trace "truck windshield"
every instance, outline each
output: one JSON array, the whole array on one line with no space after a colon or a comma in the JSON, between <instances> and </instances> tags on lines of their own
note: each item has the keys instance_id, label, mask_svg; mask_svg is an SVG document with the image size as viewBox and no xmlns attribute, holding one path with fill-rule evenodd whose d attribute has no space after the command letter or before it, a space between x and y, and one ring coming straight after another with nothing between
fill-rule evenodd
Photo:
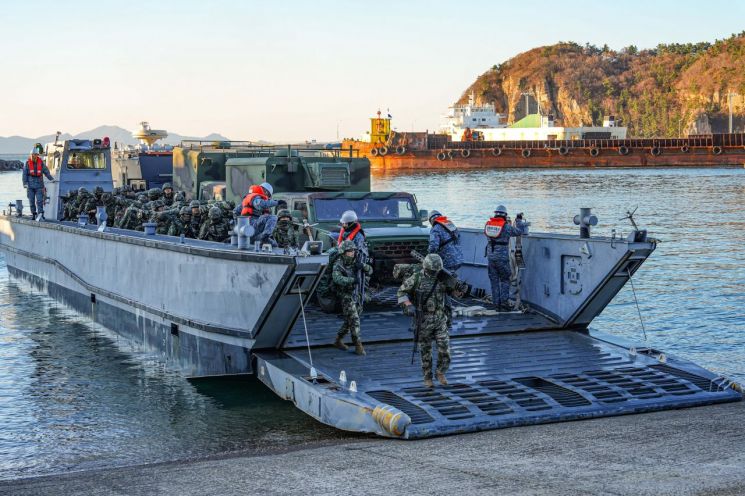
<instances>
[{"instance_id":1,"label":"truck windshield","mask_svg":"<svg viewBox=\"0 0 745 496\"><path fill-rule=\"evenodd\" d=\"M106 169L106 160L103 152L81 151L70 151L67 162L68 169Z\"/></svg>"},{"instance_id":2,"label":"truck windshield","mask_svg":"<svg viewBox=\"0 0 745 496\"><path fill-rule=\"evenodd\" d=\"M318 198L314 199L315 216L318 221L338 221L345 210L354 210L360 220L417 220L417 215L414 204L411 198L403 197L392 197L387 199L369 198L352 199L346 198Z\"/></svg>"}]
</instances>

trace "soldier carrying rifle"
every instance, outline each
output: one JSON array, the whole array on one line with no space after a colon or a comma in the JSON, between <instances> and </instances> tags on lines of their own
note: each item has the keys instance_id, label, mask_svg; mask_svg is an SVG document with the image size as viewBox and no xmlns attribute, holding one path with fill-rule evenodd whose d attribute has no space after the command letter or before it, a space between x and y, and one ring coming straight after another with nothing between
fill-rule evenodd
<instances>
[{"instance_id":1,"label":"soldier carrying rifle","mask_svg":"<svg viewBox=\"0 0 745 496\"><path fill-rule=\"evenodd\" d=\"M439 255L432 253L424 258L421 271L414 271L403 283L397 293L399 304L403 305L405 314L415 317L415 350L417 345L420 347L422 368L424 377L424 385L429 388L433 387L432 372L433 365L432 352L432 342L436 342L438 354L436 374L437 379L443 386L448 384L446 376L451 360L449 341L449 308L447 295L461 296L464 289L457 279L443 270L443 262Z\"/></svg>"}]
</instances>

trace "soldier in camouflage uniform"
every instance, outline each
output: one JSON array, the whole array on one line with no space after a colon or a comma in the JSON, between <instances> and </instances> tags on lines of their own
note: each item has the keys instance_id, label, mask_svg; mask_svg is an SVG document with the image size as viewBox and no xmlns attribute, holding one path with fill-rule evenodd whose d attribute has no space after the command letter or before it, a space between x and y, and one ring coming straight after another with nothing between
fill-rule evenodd
<instances>
[{"instance_id":1,"label":"soldier in camouflage uniform","mask_svg":"<svg viewBox=\"0 0 745 496\"><path fill-rule=\"evenodd\" d=\"M440 256L443 262L444 268L452 272L458 271L463 262L463 254L460 248L460 234L456 226L446 217L436 210L433 210L429 217L429 221L432 227L430 233L428 249L428 253L435 253Z\"/></svg>"},{"instance_id":2,"label":"soldier in camouflage uniform","mask_svg":"<svg viewBox=\"0 0 745 496\"><path fill-rule=\"evenodd\" d=\"M153 201L161 199L163 193L160 189L156 188L152 188L147 191L147 196L149 201Z\"/></svg>"},{"instance_id":3,"label":"soldier in camouflage uniform","mask_svg":"<svg viewBox=\"0 0 745 496\"><path fill-rule=\"evenodd\" d=\"M355 275L360 269L368 276L372 274L372 267L359 261L356 256L356 246L352 240L344 240L340 246L340 255L334 263L332 274L334 286L341 301L342 312L344 320L333 345L342 350L347 350L347 346L342 341L347 333L351 333L352 341L355 347L355 352L359 355L366 355L361 340L359 310L357 293L362 290L360 283Z\"/></svg>"},{"instance_id":4,"label":"soldier in camouflage uniform","mask_svg":"<svg viewBox=\"0 0 745 496\"><path fill-rule=\"evenodd\" d=\"M162 198L166 206L171 207L175 200L173 188L171 183L164 183L162 187L163 196Z\"/></svg>"},{"instance_id":5,"label":"soldier in camouflage uniform","mask_svg":"<svg viewBox=\"0 0 745 496\"><path fill-rule=\"evenodd\" d=\"M278 210L277 217L278 219L277 224L271 236L274 241L276 241L278 247L286 249L291 247L294 248L298 248L298 234L292 222L292 217L290 211L286 209Z\"/></svg>"},{"instance_id":6,"label":"soldier in camouflage uniform","mask_svg":"<svg viewBox=\"0 0 745 496\"><path fill-rule=\"evenodd\" d=\"M78 190L70 190L68 193L67 198L64 205L63 220L77 221L77 218L75 218L75 213L77 210L76 202L77 204L77 198Z\"/></svg>"},{"instance_id":7,"label":"soldier in camouflage uniform","mask_svg":"<svg viewBox=\"0 0 745 496\"><path fill-rule=\"evenodd\" d=\"M180 213L178 217L174 217L172 220L167 234L170 236L179 236L183 235L186 237L193 238L194 236L191 230L190 222L191 218L191 208L185 206L180 209Z\"/></svg>"},{"instance_id":8,"label":"soldier in camouflage uniform","mask_svg":"<svg viewBox=\"0 0 745 496\"><path fill-rule=\"evenodd\" d=\"M142 203L138 200L137 200L128 207L121 222L121 228L133 230L142 230L142 225L144 217L144 212Z\"/></svg>"},{"instance_id":9,"label":"soldier in camouflage uniform","mask_svg":"<svg viewBox=\"0 0 745 496\"><path fill-rule=\"evenodd\" d=\"M211 241L223 242L230 237L230 227L228 221L223 218L221 209L216 206L212 206L209 212L209 218L202 226L199 235L199 239Z\"/></svg>"},{"instance_id":10,"label":"soldier in camouflage uniform","mask_svg":"<svg viewBox=\"0 0 745 496\"><path fill-rule=\"evenodd\" d=\"M419 312L418 344L420 348L424 383L426 387L433 387L432 374L433 363L432 356L432 342L436 342L438 353L436 376L440 384L447 385L446 373L450 365L451 359L450 355L447 296L456 293L456 288L445 281L441 281L438 276L443 267L442 259L436 254L428 254L424 260L421 271L416 271L404 281L397 293L399 303L404 306L404 310L407 315L414 316Z\"/></svg>"},{"instance_id":11,"label":"soldier in camouflage uniform","mask_svg":"<svg viewBox=\"0 0 745 496\"><path fill-rule=\"evenodd\" d=\"M190 229L193 234L193 238L197 238L201 230L203 219L202 211L200 202L197 200L192 200L190 204L191 212Z\"/></svg>"},{"instance_id":12,"label":"soldier in camouflage uniform","mask_svg":"<svg viewBox=\"0 0 745 496\"><path fill-rule=\"evenodd\" d=\"M509 237L523 235L527 226L521 213L517 216L514 227L507 220L507 208L500 204L494 212L494 217L490 219L485 227L485 233L487 237L486 253L488 264L488 273L491 284L492 294L492 303L501 311L512 311L509 301L509 293L511 274L509 259Z\"/></svg>"},{"instance_id":13,"label":"soldier in camouflage uniform","mask_svg":"<svg viewBox=\"0 0 745 496\"><path fill-rule=\"evenodd\" d=\"M101 199L106 211L107 217L106 223L109 227L113 226L116 214L117 206L117 200L111 193L105 192L107 193L103 193Z\"/></svg>"}]
</instances>

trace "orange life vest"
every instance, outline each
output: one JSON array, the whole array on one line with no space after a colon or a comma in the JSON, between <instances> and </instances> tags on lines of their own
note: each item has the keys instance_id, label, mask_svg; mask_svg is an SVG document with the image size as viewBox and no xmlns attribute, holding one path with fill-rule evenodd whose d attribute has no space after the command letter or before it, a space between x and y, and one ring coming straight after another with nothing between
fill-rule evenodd
<instances>
[{"instance_id":1,"label":"orange life vest","mask_svg":"<svg viewBox=\"0 0 745 496\"><path fill-rule=\"evenodd\" d=\"M260 186L254 185L249 188L249 194L243 199L242 206L241 216L253 216L258 217L262 212L256 212L252 204L254 200L258 197L264 200L268 200L268 196L264 194L263 188Z\"/></svg>"},{"instance_id":2,"label":"orange life vest","mask_svg":"<svg viewBox=\"0 0 745 496\"><path fill-rule=\"evenodd\" d=\"M343 227L342 228L337 241L339 246L345 239L353 240L357 234L361 231L361 226L358 222L356 226L356 227L350 231L347 237L345 238L346 233Z\"/></svg>"},{"instance_id":3,"label":"orange life vest","mask_svg":"<svg viewBox=\"0 0 745 496\"><path fill-rule=\"evenodd\" d=\"M41 177L43 173L43 163L41 158L37 157L35 161L31 158L27 160L26 164L28 168L28 175L35 177Z\"/></svg>"},{"instance_id":4,"label":"orange life vest","mask_svg":"<svg viewBox=\"0 0 745 496\"><path fill-rule=\"evenodd\" d=\"M499 237L506 223L506 219L502 217L493 217L488 220L485 225L484 229L484 233L487 237L491 239L495 239Z\"/></svg>"}]
</instances>

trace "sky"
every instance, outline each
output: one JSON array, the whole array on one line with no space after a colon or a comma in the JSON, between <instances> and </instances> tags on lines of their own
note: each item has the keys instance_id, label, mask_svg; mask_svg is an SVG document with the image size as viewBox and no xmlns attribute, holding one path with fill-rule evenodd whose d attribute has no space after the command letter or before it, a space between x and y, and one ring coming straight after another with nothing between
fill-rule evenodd
<instances>
[{"instance_id":1,"label":"sky","mask_svg":"<svg viewBox=\"0 0 745 496\"><path fill-rule=\"evenodd\" d=\"M235 140L299 141L359 137L369 126L368 119L379 109L393 114L393 126L400 131L436 129L445 111L480 74L520 52L565 40L619 49L632 44L647 49L662 43L713 41L745 30L745 0L695 2L691 1L556 2L444 1L231 1L227 0L193 1L68 1L4 0L0 9L0 136L18 135L32 137L60 132L78 133L101 125L115 125L134 130L142 119L157 128L199 137L215 131Z\"/></svg>"}]
</instances>

